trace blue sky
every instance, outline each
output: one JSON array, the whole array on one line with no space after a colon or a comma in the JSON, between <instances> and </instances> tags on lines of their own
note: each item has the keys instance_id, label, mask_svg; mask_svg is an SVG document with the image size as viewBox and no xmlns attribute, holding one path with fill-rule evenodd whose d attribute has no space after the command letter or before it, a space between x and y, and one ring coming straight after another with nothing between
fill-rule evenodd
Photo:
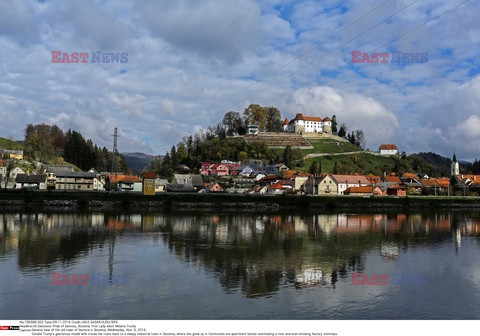
<instances>
[{"instance_id":1,"label":"blue sky","mask_svg":"<svg viewBox=\"0 0 480 336\"><path fill-rule=\"evenodd\" d=\"M408 154L421 151L432 151L451 157L454 147L460 159L480 158L480 27L476 16L480 11L480 3L472 0L448 12L464 0L401 0L294 1L264 0L142 1L47 1L16 1L0 3L0 136L21 139L27 123L55 123L64 129L76 129L101 146L112 147L113 127L119 127L119 151L138 151L153 154L163 154L187 135L219 122L225 113L232 110L241 112L251 103L279 107L283 117L291 118L297 113L324 117L335 114L340 123L345 122L350 130L364 129L367 139L367 147L375 149L382 143L394 143ZM427 62L412 64L351 64L351 51L429 53ZM81 63L64 64L52 63L51 50L70 53L99 51L129 54L127 63ZM403 34L441 14L442 16L396 41Z\"/></svg>"}]
</instances>

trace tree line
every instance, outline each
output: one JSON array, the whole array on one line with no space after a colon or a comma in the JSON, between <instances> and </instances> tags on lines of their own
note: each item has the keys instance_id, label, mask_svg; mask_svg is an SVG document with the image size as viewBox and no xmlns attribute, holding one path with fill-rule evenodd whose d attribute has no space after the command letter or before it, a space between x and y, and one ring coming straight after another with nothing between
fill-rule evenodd
<instances>
[{"instance_id":1,"label":"tree line","mask_svg":"<svg viewBox=\"0 0 480 336\"><path fill-rule=\"evenodd\" d=\"M26 126L24 140L24 155L31 160L43 163L58 163L64 161L72 164L85 171L93 168L100 172L109 171L112 169L113 155L106 147L101 148L95 144L91 139L85 139L83 135L77 131L69 129L66 133L56 125L43 124L29 124ZM129 169L125 159L116 153L118 172L129 173Z\"/></svg>"}]
</instances>

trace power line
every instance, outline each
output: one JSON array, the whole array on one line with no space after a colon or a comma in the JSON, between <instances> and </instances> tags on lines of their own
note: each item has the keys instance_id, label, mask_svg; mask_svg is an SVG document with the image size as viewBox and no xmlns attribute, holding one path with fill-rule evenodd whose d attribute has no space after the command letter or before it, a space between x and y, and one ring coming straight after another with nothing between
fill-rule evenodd
<instances>
[{"instance_id":1,"label":"power line","mask_svg":"<svg viewBox=\"0 0 480 336\"><path fill-rule=\"evenodd\" d=\"M244 100L249 100L257 96L261 93L267 90L281 82L291 77L295 74L308 67L341 48L351 42L357 39L368 32L372 30L378 26L414 4L420 0L414 0L414 1L403 7L399 10L394 13L383 20L375 24L368 29L357 35L351 39L343 43L337 47L331 50L319 57L307 64L294 71L277 81L271 84L259 91L253 95L244 98ZM242 101L228 106L226 109L237 105L242 104Z\"/></svg>"},{"instance_id":2,"label":"power line","mask_svg":"<svg viewBox=\"0 0 480 336\"><path fill-rule=\"evenodd\" d=\"M352 22L348 25L336 33L321 41L315 44L320 45L324 43L343 32L361 20L389 2L391 0L387 0L382 3L378 5L360 17ZM308 54L317 48L314 46L303 53L297 56L293 59L274 70L266 74L263 78L263 80L267 79L272 75L283 69L297 60ZM258 85L260 82L255 82L231 95L225 98L223 101L226 101L232 97L237 95L242 92L246 91L252 87Z\"/></svg>"},{"instance_id":3,"label":"power line","mask_svg":"<svg viewBox=\"0 0 480 336\"><path fill-rule=\"evenodd\" d=\"M403 34L395 38L375 49L368 53L370 54L406 36L419 29L429 23L433 21L454 10L464 4L470 1L471 0L466 0L445 11L433 18L426 21ZM287 92L269 101L271 102L275 101L298 89L297 87L296 89L292 90L290 90ZM304 87L318 80L318 78L313 79L315 80L310 81L303 85L299 87L299 88ZM348 65L342 68L346 68L350 65L346 64ZM338 72L339 69L334 70ZM314 63L313 61L312 64Z\"/></svg>"}]
</instances>

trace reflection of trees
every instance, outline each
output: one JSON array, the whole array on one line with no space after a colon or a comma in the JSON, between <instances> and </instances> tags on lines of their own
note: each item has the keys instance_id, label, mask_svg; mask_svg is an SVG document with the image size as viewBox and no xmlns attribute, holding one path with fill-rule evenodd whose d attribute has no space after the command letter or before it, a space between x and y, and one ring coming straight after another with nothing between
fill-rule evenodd
<instances>
[{"instance_id":1,"label":"reflection of trees","mask_svg":"<svg viewBox=\"0 0 480 336\"><path fill-rule=\"evenodd\" d=\"M47 266L59 261L68 263L97 246L103 246L110 236L114 238L117 231L120 235L122 230L135 229L131 222L126 222L119 220L119 216L110 216L102 214L83 213L61 214L48 214L35 213L31 214L3 214L2 229L0 233L0 253L5 254L17 250L19 267L30 267Z\"/></svg>"},{"instance_id":2,"label":"reflection of trees","mask_svg":"<svg viewBox=\"0 0 480 336\"><path fill-rule=\"evenodd\" d=\"M352 272L364 272L363 256L367 251L376 250L385 258L398 258L399 250L427 244L434 245L452 239L452 232L459 249L462 236L480 236L480 213L467 212L425 214L421 213L405 214L311 214L214 214L131 214L113 215L89 213L53 214L3 214L0 218L0 255L18 251L18 262L21 267L45 267L58 261L70 262L89 252L92 248L108 246L111 253L110 262L113 266L114 242L126 230L142 232L162 231L161 237L173 254L183 262L200 266L218 278L225 291L240 289L249 297L269 295L278 291L280 287L293 285L298 288L321 285L334 286L338 278L348 278ZM159 235L152 235L153 239L158 239Z\"/></svg>"},{"instance_id":3,"label":"reflection of trees","mask_svg":"<svg viewBox=\"0 0 480 336\"><path fill-rule=\"evenodd\" d=\"M377 250L389 258L398 256L398 248L405 249L419 245L440 243L451 238L451 226L452 214L337 214L323 215L315 214L293 215L236 215L232 214L218 215L193 216L175 215L156 218L164 234L163 238L170 249L177 257L185 262L197 265L201 263L205 269L215 274L227 292L239 288L248 296L268 295L277 291L283 284L294 284L298 288L316 285L334 285L338 278L347 278L353 272L364 272L363 255L370 250Z\"/></svg>"}]
</instances>

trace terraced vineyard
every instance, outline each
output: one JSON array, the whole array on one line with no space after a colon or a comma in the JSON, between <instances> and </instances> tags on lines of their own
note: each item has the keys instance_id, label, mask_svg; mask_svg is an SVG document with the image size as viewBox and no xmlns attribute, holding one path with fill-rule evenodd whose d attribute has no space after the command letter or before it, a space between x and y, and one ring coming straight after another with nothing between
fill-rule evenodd
<instances>
[{"instance_id":1,"label":"terraced vineyard","mask_svg":"<svg viewBox=\"0 0 480 336\"><path fill-rule=\"evenodd\" d=\"M257 135L245 135L245 141L250 144L259 143L265 143L268 147L273 148L284 148L288 145L302 149L312 149L314 148L307 139L298 134L294 134L279 132L266 132L264 133L260 133Z\"/></svg>"}]
</instances>

